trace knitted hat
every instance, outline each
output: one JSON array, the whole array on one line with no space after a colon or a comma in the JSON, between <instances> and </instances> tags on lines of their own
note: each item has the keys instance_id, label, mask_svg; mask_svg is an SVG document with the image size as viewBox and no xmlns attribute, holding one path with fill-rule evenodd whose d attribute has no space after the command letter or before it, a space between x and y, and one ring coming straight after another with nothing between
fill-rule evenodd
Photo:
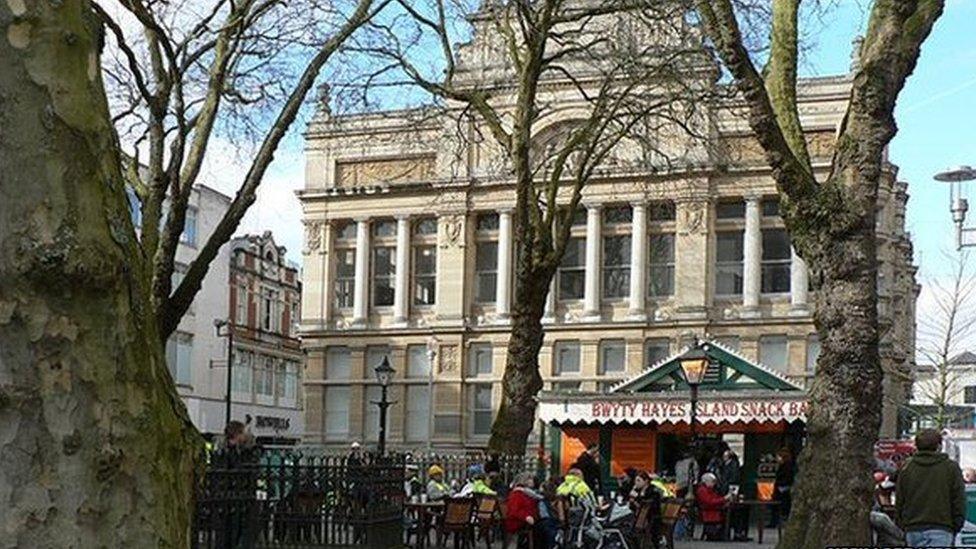
<instances>
[{"instance_id":1,"label":"knitted hat","mask_svg":"<svg viewBox=\"0 0 976 549\"><path fill-rule=\"evenodd\" d=\"M443 468L440 466L435 464L435 465L430 466L428 470L428 475L431 476L441 474L441 476L444 472Z\"/></svg>"}]
</instances>

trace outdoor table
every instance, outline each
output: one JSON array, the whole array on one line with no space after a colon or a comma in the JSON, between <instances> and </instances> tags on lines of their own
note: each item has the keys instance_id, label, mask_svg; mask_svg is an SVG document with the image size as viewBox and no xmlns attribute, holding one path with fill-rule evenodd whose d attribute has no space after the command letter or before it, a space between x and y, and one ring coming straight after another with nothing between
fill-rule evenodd
<instances>
[{"instance_id":1,"label":"outdoor table","mask_svg":"<svg viewBox=\"0 0 976 549\"><path fill-rule=\"evenodd\" d=\"M434 517L442 514L446 504L442 501L430 501L420 502L408 501L404 503L404 507L408 513L414 516L419 522L419 527L417 538L417 547L426 547L427 537L428 533L432 526Z\"/></svg>"},{"instance_id":2,"label":"outdoor table","mask_svg":"<svg viewBox=\"0 0 976 549\"><path fill-rule=\"evenodd\" d=\"M724 531L729 533L731 512L734 508L738 507L755 508L759 511L756 515L757 521L757 541L760 545L763 541L766 517L764 512L766 508L780 505L778 501L753 499L734 500L729 502L725 516L725 520ZM777 531L781 534L781 526L777 523ZM750 510L750 518L754 515Z\"/></svg>"}]
</instances>

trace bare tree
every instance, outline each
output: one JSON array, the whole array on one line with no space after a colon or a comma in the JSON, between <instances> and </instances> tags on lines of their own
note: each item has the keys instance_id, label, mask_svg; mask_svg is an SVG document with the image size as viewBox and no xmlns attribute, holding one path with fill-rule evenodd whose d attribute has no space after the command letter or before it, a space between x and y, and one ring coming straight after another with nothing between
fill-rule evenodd
<instances>
[{"instance_id":1,"label":"bare tree","mask_svg":"<svg viewBox=\"0 0 976 549\"><path fill-rule=\"evenodd\" d=\"M815 179L797 109L798 0L772 0L768 63L760 73L745 43L734 0L694 0L702 26L747 105L749 123L765 154L780 192L781 212L795 248L810 266L816 293L815 321L822 346L812 390L807 425L807 443L800 460L793 510L780 548L819 548L825 545L867 545L872 540L867 516L870 509L872 450L879 431L883 377L878 348L876 206L886 147L896 131L893 110L899 93L916 64L921 47L944 8L941 0L875 0L860 52L847 112L838 132L830 173L825 180Z\"/></svg>"},{"instance_id":2,"label":"bare tree","mask_svg":"<svg viewBox=\"0 0 976 549\"><path fill-rule=\"evenodd\" d=\"M515 204L512 217L515 250L514 297L501 403L488 447L497 452L523 452L534 423L537 392L543 387L537 358L543 341L542 319L551 281L565 250L586 183L614 164L631 162L645 168L652 159L681 166L706 159L700 138L709 132L703 115L717 77L714 63L705 53L693 29L685 22L686 7L679 2L644 2L544 0L538 2L510 1L484 2L477 6L433 0L425 3L399 1L403 17L370 24L374 32L358 47L379 61L369 83L413 87L433 96L456 128L458 139L467 144L484 139L495 147L504 165L489 177L514 182ZM628 160L619 155L628 147L641 152ZM559 109L576 109L576 116L560 119ZM685 139L660 141L655 139L678 133ZM437 51L436 62L430 62L431 51Z\"/></svg>"},{"instance_id":3,"label":"bare tree","mask_svg":"<svg viewBox=\"0 0 976 549\"><path fill-rule=\"evenodd\" d=\"M256 192L280 144L298 116L305 99L326 63L337 54L346 40L390 0L355 0L350 4L307 0L289 3L276 0L221 0L168 2L136 0L100 0L91 6L109 32L111 53L104 64L116 126L130 156L125 173L141 209L140 252L151 264L152 302L161 337L165 342L188 309L220 247L229 240L256 197ZM171 287L176 251L185 226L188 203L215 135L222 131L237 145L257 144L230 208L199 250L178 287Z\"/></svg>"},{"instance_id":4,"label":"bare tree","mask_svg":"<svg viewBox=\"0 0 976 549\"><path fill-rule=\"evenodd\" d=\"M964 251L957 254L945 254L946 258L954 267L952 276L946 284L931 276L928 285L934 308L919 319L920 338L918 352L922 360L914 384L914 391L925 403L934 406L934 411L926 416L940 429L947 427L952 419L951 404L962 391L961 380L962 368L967 366L955 360L972 341L976 324L976 313L973 300L976 289L976 277L972 271L968 252Z\"/></svg>"}]
</instances>

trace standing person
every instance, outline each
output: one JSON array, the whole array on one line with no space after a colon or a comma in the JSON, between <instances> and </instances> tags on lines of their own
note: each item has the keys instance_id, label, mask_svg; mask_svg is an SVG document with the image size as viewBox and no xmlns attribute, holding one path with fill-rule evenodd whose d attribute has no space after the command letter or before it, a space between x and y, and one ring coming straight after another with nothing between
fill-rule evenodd
<instances>
[{"instance_id":1,"label":"standing person","mask_svg":"<svg viewBox=\"0 0 976 549\"><path fill-rule=\"evenodd\" d=\"M731 494L732 486L741 487L741 468L739 459L736 453L729 448L724 451L722 458L722 479L724 483L724 494ZM730 525L732 533L733 541L750 541L747 534L749 519L749 507L738 506L730 509Z\"/></svg>"},{"instance_id":2,"label":"standing person","mask_svg":"<svg viewBox=\"0 0 976 549\"><path fill-rule=\"evenodd\" d=\"M774 482L774 487L773 500L779 502L779 505L772 507L771 519L771 523L769 527L773 528L777 527L781 520L787 520L791 511L792 493L792 487L795 477L795 466L791 452L786 448L781 448L777 453L776 459L778 464Z\"/></svg>"},{"instance_id":3,"label":"standing person","mask_svg":"<svg viewBox=\"0 0 976 549\"><path fill-rule=\"evenodd\" d=\"M504 529L509 536L515 535L521 529L527 526L533 530L531 535L536 536L535 527L539 518L539 511L538 496L534 491L534 479L531 473L520 473L516 478L506 500L507 504L507 510L504 519Z\"/></svg>"},{"instance_id":4,"label":"standing person","mask_svg":"<svg viewBox=\"0 0 976 549\"><path fill-rule=\"evenodd\" d=\"M714 473L705 473L702 477L701 483L696 487L695 497L703 527L702 538L711 541L718 541L723 539L724 515L728 497L720 494L716 488L718 480Z\"/></svg>"},{"instance_id":5,"label":"standing person","mask_svg":"<svg viewBox=\"0 0 976 549\"><path fill-rule=\"evenodd\" d=\"M586 450L578 456L576 460L571 466L572 469L577 469L582 473L582 477L588 487L597 494L602 494L601 477L601 471L599 461L599 445L595 443L588 446Z\"/></svg>"},{"instance_id":6,"label":"standing person","mask_svg":"<svg viewBox=\"0 0 976 549\"><path fill-rule=\"evenodd\" d=\"M907 545L914 547L951 547L956 533L961 530L965 520L965 489L960 467L945 454L939 451L942 441L940 433L933 430L922 430L915 437L916 453L904 465L898 475L896 485L895 510L896 522L906 533Z\"/></svg>"},{"instance_id":7,"label":"standing person","mask_svg":"<svg viewBox=\"0 0 976 549\"><path fill-rule=\"evenodd\" d=\"M235 501L224 515L224 525L217 533L216 546L222 548L252 548L256 537L254 530L257 523L257 508L256 493L258 486L257 468L259 460L259 451L247 430L245 424L233 419L224 428L224 445L221 451L212 456L211 466L225 471L223 478L229 485L228 495Z\"/></svg>"},{"instance_id":8,"label":"standing person","mask_svg":"<svg viewBox=\"0 0 976 549\"><path fill-rule=\"evenodd\" d=\"M690 450L686 450L679 461L675 465L676 492L677 498L693 497L693 488L698 483L700 474L698 463L693 454Z\"/></svg>"}]
</instances>

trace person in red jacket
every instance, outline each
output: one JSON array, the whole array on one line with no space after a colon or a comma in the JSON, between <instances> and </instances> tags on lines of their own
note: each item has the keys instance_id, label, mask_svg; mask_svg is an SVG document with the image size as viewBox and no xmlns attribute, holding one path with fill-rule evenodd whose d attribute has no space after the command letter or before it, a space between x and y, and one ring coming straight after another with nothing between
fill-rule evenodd
<instances>
[{"instance_id":1,"label":"person in red jacket","mask_svg":"<svg viewBox=\"0 0 976 549\"><path fill-rule=\"evenodd\" d=\"M713 473L706 473L701 477L701 482L696 489L695 494L696 503L698 507L700 519L703 525L703 539L710 540L723 540L724 513L728 500L728 496L723 496L716 490L717 478Z\"/></svg>"},{"instance_id":2,"label":"person in red jacket","mask_svg":"<svg viewBox=\"0 0 976 549\"><path fill-rule=\"evenodd\" d=\"M507 508L504 523L505 530L509 535L513 535L527 525L533 530L539 518L538 503L538 495L533 491L534 479L530 473L523 473L518 475L513 483L513 487L507 498Z\"/></svg>"}]
</instances>

